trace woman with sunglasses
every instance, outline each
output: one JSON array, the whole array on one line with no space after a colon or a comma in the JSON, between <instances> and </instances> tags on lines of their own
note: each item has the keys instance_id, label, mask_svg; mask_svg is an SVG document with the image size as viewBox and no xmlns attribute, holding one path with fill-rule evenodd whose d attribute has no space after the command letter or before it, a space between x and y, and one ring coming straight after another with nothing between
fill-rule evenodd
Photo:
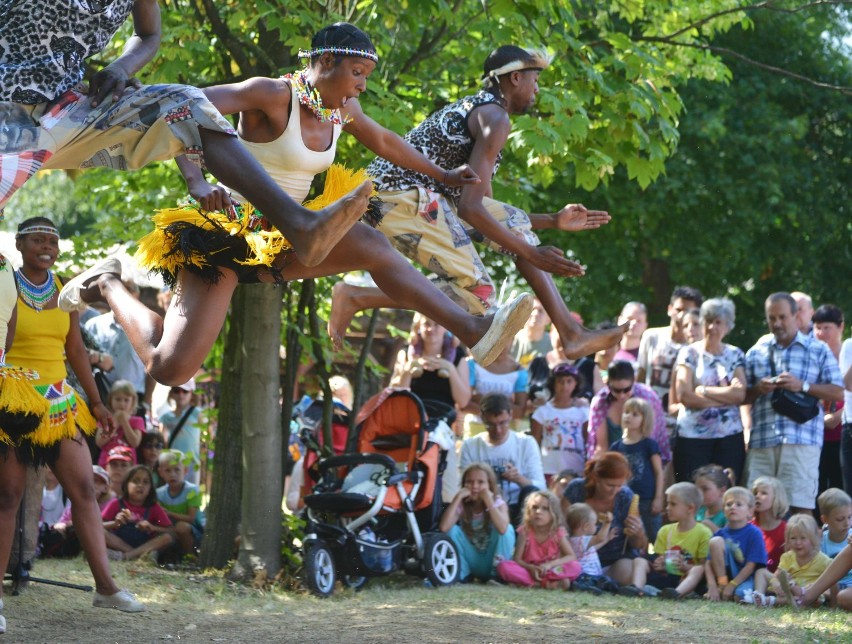
<instances>
[{"instance_id":1,"label":"woman with sunglasses","mask_svg":"<svg viewBox=\"0 0 852 644\"><path fill-rule=\"evenodd\" d=\"M178 450L185 455L192 455L192 463L189 463L185 480L197 485L199 476L197 467L200 462L201 442L201 428L198 422L200 418L201 410L194 402L195 381L191 378L188 382L171 388L168 395L168 400L172 410L160 415L160 433L166 437L168 448Z\"/></svg>"},{"instance_id":2,"label":"woman with sunglasses","mask_svg":"<svg viewBox=\"0 0 852 644\"><path fill-rule=\"evenodd\" d=\"M654 429L651 437L659 444L662 461L664 466L672 460L668 434L665 425L665 418L660 398L651 387L635 382L635 372L631 363L624 361L616 361L611 364L608 371L608 382L592 399L588 429L587 454L589 458L609 450L610 446L622 437L621 419L625 402L632 397L643 399L651 405L654 413Z\"/></svg>"}]
</instances>

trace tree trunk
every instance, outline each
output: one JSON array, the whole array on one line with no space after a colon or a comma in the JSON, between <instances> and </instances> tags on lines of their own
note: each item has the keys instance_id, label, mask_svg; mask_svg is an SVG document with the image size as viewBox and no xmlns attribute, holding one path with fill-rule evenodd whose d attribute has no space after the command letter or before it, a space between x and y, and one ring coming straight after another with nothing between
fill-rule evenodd
<instances>
[{"instance_id":1,"label":"tree trunk","mask_svg":"<svg viewBox=\"0 0 852 644\"><path fill-rule=\"evenodd\" d=\"M246 325L245 289L241 287L236 289L233 299L229 325L225 338L221 380L218 423L214 449L213 472L210 499L207 509L207 526L200 559L201 566L221 569L234 558L235 540L239 529L242 485L242 400L240 393L242 366L242 339Z\"/></svg>"},{"instance_id":2,"label":"tree trunk","mask_svg":"<svg viewBox=\"0 0 852 644\"><path fill-rule=\"evenodd\" d=\"M280 394L279 378L281 318L281 289L273 285L258 284L240 287L245 293L245 332L243 338L243 365L240 392L242 398L243 476L241 541L236 574L255 574L263 568L270 578L277 573L281 566L282 440L278 402Z\"/></svg>"}]
</instances>

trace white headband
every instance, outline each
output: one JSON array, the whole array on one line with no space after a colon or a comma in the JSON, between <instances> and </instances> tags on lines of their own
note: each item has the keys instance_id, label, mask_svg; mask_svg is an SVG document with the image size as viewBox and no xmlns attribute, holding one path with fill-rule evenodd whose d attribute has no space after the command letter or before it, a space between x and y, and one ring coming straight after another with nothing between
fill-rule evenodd
<instances>
[{"instance_id":1,"label":"white headband","mask_svg":"<svg viewBox=\"0 0 852 644\"><path fill-rule=\"evenodd\" d=\"M38 233L52 235L58 238L60 237L58 229L52 226L44 225L32 225L18 230L16 234L16 238L29 234Z\"/></svg>"},{"instance_id":2,"label":"white headband","mask_svg":"<svg viewBox=\"0 0 852 644\"><path fill-rule=\"evenodd\" d=\"M548 53L543 49L527 49L525 50L531 57L530 59L510 61L502 66L491 71L483 77L484 84L487 88L492 82L496 82L498 77L512 72L533 69L541 70L546 68L552 63L553 55Z\"/></svg>"}]
</instances>

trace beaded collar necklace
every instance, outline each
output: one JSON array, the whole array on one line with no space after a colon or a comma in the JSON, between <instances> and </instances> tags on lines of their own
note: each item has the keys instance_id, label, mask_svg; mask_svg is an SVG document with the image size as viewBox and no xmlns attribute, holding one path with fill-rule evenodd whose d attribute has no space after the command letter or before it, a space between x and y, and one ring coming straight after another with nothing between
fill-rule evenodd
<instances>
[{"instance_id":1,"label":"beaded collar necklace","mask_svg":"<svg viewBox=\"0 0 852 644\"><path fill-rule=\"evenodd\" d=\"M16 280L20 297L28 306L38 312L43 310L45 304L53 298L57 291L52 270L48 270L47 280L43 284L37 285L28 280L21 270L14 273Z\"/></svg>"},{"instance_id":2,"label":"beaded collar necklace","mask_svg":"<svg viewBox=\"0 0 852 644\"><path fill-rule=\"evenodd\" d=\"M299 71L286 75L282 78L289 80L291 86L297 97L300 104L308 108L314 115L317 120L321 122L328 122L339 125L344 125L348 123L352 120L350 116L343 117L339 108L331 109L323 106L321 96L318 90L311 85L307 78L306 70Z\"/></svg>"}]
</instances>

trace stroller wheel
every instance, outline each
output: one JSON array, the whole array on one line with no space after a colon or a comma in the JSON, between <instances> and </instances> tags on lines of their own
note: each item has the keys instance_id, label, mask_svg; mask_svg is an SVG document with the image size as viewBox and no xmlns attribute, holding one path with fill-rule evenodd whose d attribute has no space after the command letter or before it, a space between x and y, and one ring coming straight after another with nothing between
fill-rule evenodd
<instances>
[{"instance_id":1,"label":"stroller wheel","mask_svg":"<svg viewBox=\"0 0 852 644\"><path fill-rule=\"evenodd\" d=\"M460 561L457 549L452 540L443 533L426 533L424 537L424 556L422 564L425 575L434 586L442 586L454 584L458 579L460 571Z\"/></svg>"},{"instance_id":2,"label":"stroller wheel","mask_svg":"<svg viewBox=\"0 0 852 644\"><path fill-rule=\"evenodd\" d=\"M304 560L305 582L310 591L320 597L329 597L333 592L336 579L336 573L333 555L329 548L322 544L308 546L304 552Z\"/></svg>"},{"instance_id":3,"label":"stroller wheel","mask_svg":"<svg viewBox=\"0 0 852 644\"><path fill-rule=\"evenodd\" d=\"M364 576L348 575L344 575L341 579L342 584L346 587L356 590L356 591L361 589L367 585L369 578Z\"/></svg>"}]
</instances>

